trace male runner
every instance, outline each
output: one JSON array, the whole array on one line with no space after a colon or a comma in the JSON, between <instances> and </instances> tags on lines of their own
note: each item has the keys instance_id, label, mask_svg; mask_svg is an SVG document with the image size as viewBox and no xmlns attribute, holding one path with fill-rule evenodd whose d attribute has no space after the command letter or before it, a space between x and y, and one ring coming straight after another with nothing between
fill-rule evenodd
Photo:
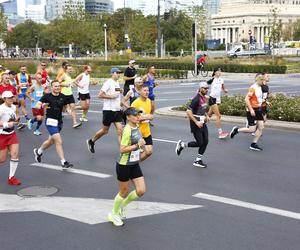
<instances>
[{"instance_id":1,"label":"male runner","mask_svg":"<svg viewBox=\"0 0 300 250\"><path fill-rule=\"evenodd\" d=\"M95 153L94 146L96 141L109 132L110 127L113 122L117 130L118 139L120 143L121 138L122 128L122 122L121 99L121 91L120 86L118 80L122 71L117 68L111 68L111 78L106 81L103 85L98 95L98 97L103 99L103 124L102 128L98 131L96 133L92 138L87 140L88 149L91 153Z\"/></svg>"},{"instance_id":2,"label":"male runner","mask_svg":"<svg viewBox=\"0 0 300 250\"><path fill-rule=\"evenodd\" d=\"M9 153L10 157L10 167L9 176L7 181L9 185L19 185L22 183L15 176L19 161L19 142L15 131L14 126L18 124L19 117L16 114L16 106L13 104L14 100L14 94L10 91L3 91L2 96L4 103L0 107L0 162L2 163L6 161L7 154Z\"/></svg>"},{"instance_id":3,"label":"male runner","mask_svg":"<svg viewBox=\"0 0 300 250\"><path fill-rule=\"evenodd\" d=\"M60 83L56 80L51 83L51 92L44 95L38 102L36 106L38 109L43 107L47 109L46 116L46 127L49 133L49 137L40 147L33 150L36 162L41 162L42 154L43 156L44 151L54 144L56 148L57 153L60 159L61 165L63 169L73 167L73 165L67 161L65 159L62 143L62 139L60 134L63 124L62 115L62 111L68 100L60 91Z\"/></svg>"},{"instance_id":4,"label":"male runner","mask_svg":"<svg viewBox=\"0 0 300 250\"><path fill-rule=\"evenodd\" d=\"M175 151L178 156L179 156L182 150L187 147L193 148L198 147L198 154L193 164L193 166L201 168L206 168L207 164L202 161L202 159L208 144L208 129L206 123L210 120L206 113L207 109L207 103L208 95L207 97L208 88L208 84L205 82L200 82L199 87L198 94L193 98L191 103L187 110L187 115L190 121L190 127L194 137L196 141L192 141L185 144L182 140L178 140Z\"/></svg>"},{"instance_id":5,"label":"male runner","mask_svg":"<svg viewBox=\"0 0 300 250\"><path fill-rule=\"evenodd\" d=\"M262 110L262 105L263 99L262 90L261 85L262 87L264 80L265 82L265 77L260 73L256 75L255 82L249 89L247 94L245 98L247 115L248 125L250 127L239 128L236 126L233 127L231 131L230 136L232 138L240 132L247 133L251 133L255 132L255 135L249 149L256 151L261 151L263 150L257 143L262 134L264 126L264 120Z\"/></svg>"},{"instance_id":6,"label":"male runner","mask_svg":"<svg viewBox=\"0 0 300 250\"><path fill-rule=\"evenodd\" d=\"M47 64L46 63L42 61L39 68L38 67L37 73L40 73L42 77L42 84L45 90L45 93L48 93L49 92L48 85L50 84L50 80L47 69L46 68Z\"/></svg>"},{"instance_id":7,"label":"male runner","mask_svg":"<svg viewBox=\"0 0 300 250\"><path fill-rule=\"evenodd\" d=\"M140 123L139 128L141 132L142 136L146 143L145 146L145 154L141 157L141 161L143 161L152 155L153 151L153 143L150 126L150 122L154 117L152 110L151 100L148 98L149 94L149 89L147 85L143 85L140 91L140 96L130 105L136 109L142 111L142 113L139 118Z\"/></svg>"},{"instance_id":8,"label":"male runner","mask_svg":"<svg viewBox=\"0 0 300 250\"><path fill-rule=\"evenodd\" d=\"M130 61L129 59L129 64L124 73L124 77L123 78L125 82L124 84L124 88L123 95L126 96L127 92L132 88L134 87L134 79L136 78L137 70L135 69L135 65L136 61L132 59Z\"/></svg>"}]
</instances>

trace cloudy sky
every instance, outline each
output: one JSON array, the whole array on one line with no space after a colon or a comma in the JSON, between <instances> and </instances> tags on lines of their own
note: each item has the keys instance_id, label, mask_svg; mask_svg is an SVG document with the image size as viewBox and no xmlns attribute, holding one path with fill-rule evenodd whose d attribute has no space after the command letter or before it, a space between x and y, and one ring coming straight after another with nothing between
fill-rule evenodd
<instances>
[{"instance_id":1,"label":"cloudy sky","mask_svg":"<svg viewBox=\"0 0 300 250\"><path fill-rule=\"evenodd\" d=\"M114 8L115 10L119 8L122 8L124 5L124 0L113 0L114 4Z\"/></svg>"}]
</instances>

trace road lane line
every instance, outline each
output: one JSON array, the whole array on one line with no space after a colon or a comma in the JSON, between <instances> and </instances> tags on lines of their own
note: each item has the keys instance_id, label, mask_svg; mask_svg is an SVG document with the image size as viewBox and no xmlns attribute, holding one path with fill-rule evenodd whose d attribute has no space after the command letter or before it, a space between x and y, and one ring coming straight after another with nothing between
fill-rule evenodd
<instances>
[{"instance_id":1,"label":"road lane line","mask_svg":"<svg viewBox=\"0 0 300 250\"><path fill-rule=\"evenodd\" d=\"M170 143L177 144L177 141L167 140L155 138L153 138L154 141L165 142Z\"/></svg>"},{"instance_id":2,"label":"road lane line","mask_svg":"<svg viewBox=\"0 0 300 250\"><path fill-rule=\"evenodd\" d=\"M198 193L193 195L194 197L198 198L217 202L231 205L250 209L254 210L271 214L277 215L294 219L299 220L300 220L300 213L298 213L290 211L261 205L253 203L246 202L234 199L227 198L225 197L212 195L204 193Z\"/></svg>"},{"instance_id":3,"label":"road lane line","mask_svg":"<svg viewBox=\"0 0 300 250\"><path fill-rule=\"evenodd\" d=\"M108 178L112 176L110 175L101 173L78 169L70 168L72 169L63 169L61 168L63 167L54 165L42 163L34 163L30 165L33 166L37 167L50 169L59 171L63 171L71 173L79 174L89 176L100 178Z\"/></svg>"}]
</instances>

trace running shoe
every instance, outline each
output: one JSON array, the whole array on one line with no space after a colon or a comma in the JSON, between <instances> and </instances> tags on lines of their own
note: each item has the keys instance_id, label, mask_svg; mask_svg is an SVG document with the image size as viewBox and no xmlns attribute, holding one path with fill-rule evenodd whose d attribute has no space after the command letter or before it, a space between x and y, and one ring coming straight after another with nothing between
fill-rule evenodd
<instances>
[{"instance_id":1,"label":"running shoe","mask_svg":"<svg viewBox=\"0 0 300 250\"><path fill-rule=\"evenodd\" d=\"M95 143L91 140L93 139L89 139L86 141L88 149L91 153L95 153L94 147Z\"/></svg>"},{"instance_id":2,"label":"running shoe","mask_svg":"<svg viewBox=\"0 0 300 250\"><path fill-rule=\"evenodd\" d=\"M206 168L207 166L208 165L202 162L204 161L200 160L195 160L193 164L193 166L200 168Z\"/></svg>"},{"instance_id":3,"label":"running shoe","mask_svg":"<svg viewBox=\"0 0 300 250\"><path fill-rule=\"evenodd\" d=\"M219 139L225 139L229 134L230 133L224 132L220 132L218 136Z\"/></svg>"},{"instance_id":4,"label":"running shoe","mask_svg":"<svg viewBox=\"0 0 300 250\"><path fill-rule=\"evenodd\" d=\"M20 123L17 125L17 129L20 130L24 129L27 125L28 124Z\"/></svg>"},{"instance_id":5,"label":"running shoe","mask_svg":"<svg viewBox=\"0 0 300 250\"><path fill-rule=\"evenodd\" d=\"M33 151L35 157L35 161L39 163L41 162L41 160L42 154L40 154L38 153L38 149L36 148L34 148Z\"/></svg>"},{"instance_id":6,"label":"running shoe","mask_svg":"<svg viewBox=\"0 0 300 250\"><path fill-rule=\"evenodd\" d=\"M7 183L10 185L21 185L21 181L16 178L17 177L12 176L11 178L8 178Z\"/></svg>"},{"instance_id":7,"label":"running shoe","mask_svg":"<svg viewBox=\"0 0 300 250\"><path fill-rule=\"evenodd\" d=\"M30 118L27 122L27 126L29 130L32 130L32 127L33 123L32 125L31 120Z\"/></svg>"},{"instance_id":8,"label":"running shoe","mask_svg":"<svg viewBox=\"0 0 300 250\"><path fill-rule=\"evenodd\" d=\"M72 164L67 161L65 161L63 165L62 163L62 168L65 169L72 168L73 166L73 164Z\"/></svg>"},{"instance_id":9,"label":"running shoe","mask_svg":"<svg viewBox=\"0 0 300 250\"><path fill-rule=\"evenodd\" d=\"M38 136L43 134L37 129L33 132L33 134Z\"/></svg>"},{"instance_id":10,"label":"running shoe","mask_svg":"<svg viewBox=\"0 0 300 250\"><path fill-rule=\"evenodd\" d=\"M184 146L182 140L179 140L176 145L175 151L178 156L179 156L181 152L184 148Z\"/></svg>"},{"instance_id":11,"label":"running shoe","mask_svg":"<svg viewBox=\"0 0 300 250\"><path fill-rule=\"evenodd\" d=\"M237 133L238 135L238 127L236 126L234 126L231 131L230 134L231 139L233 139L233 138Z\"/></svg>"},{"instance_id":12,"label":"running shoe","mask_svg":"<svg viewBox=\"0 0 300 250\"><path fill-rule=\"evenodd\" d=\"M78 119L82 122L88 122L88 119L85 117L80 117L80 119Z\"/></svg>"},{"instance_id":13,"label":"running shoe","mask_svg":"<svg viewBox=\"0 0 300 250\"><path fill-rule=\"evenodd\" d=\"M119 226L123 226L124 224L120 216L112 213L109 213L108 216L108 220L114 224L112 225L119 227Z\"/></svg>"},{"instance_id":14,"label":"running shoe","mask_svg":"<svg viewBox=\"0 0 300 250\"><path fill-rule=\"evenodd\" d=\"M83 124L80 122L78 122L74 124L73 127L73 128L77 128L81 126Z\"/></svg>"},{"instance_id":15,"label":"running shoe","mask_svg":"<svg viewBox=\"0 0 300 250\"><path fill-rule=\"evenodd\" d=\"M255 143L252 143L249 148L252 150L257 151L261 151L264 150Z\"/></svg>"}]
</instances>

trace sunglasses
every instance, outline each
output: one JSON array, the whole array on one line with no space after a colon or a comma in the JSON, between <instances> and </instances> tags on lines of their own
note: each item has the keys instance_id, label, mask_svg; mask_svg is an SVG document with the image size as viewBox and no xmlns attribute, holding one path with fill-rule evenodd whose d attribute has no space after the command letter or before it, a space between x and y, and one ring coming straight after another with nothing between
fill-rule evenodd
<instances>
[{"instance_id":1,"label":"sunglasses","mask_svg":"<svg viewBox=\"0 0 300 250\"><path fill-rule=\"evenodd\" d=\"M43 64L42 64L41 66L47 66Z\"/></svg>"}]
</instances>

